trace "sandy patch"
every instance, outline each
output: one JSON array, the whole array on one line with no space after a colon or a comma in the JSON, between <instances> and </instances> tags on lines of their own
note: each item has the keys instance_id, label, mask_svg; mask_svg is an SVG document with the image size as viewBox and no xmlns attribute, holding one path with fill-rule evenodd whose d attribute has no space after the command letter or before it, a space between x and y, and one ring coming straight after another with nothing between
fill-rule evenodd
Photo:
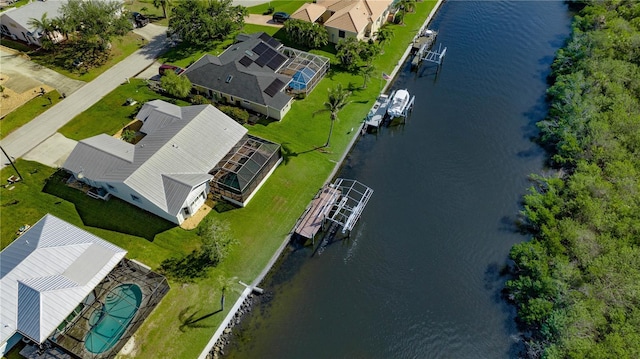
<instances>
[{"instance_id":1,"label":"sandy patch","mask_svg":"<svg viewBox=\"0 0 640 359\"><path fill-rule=\"evenodd\" d=\"M0 118L5 116L25 103L34 98L41 95L40 89L43 88L47 92L54 90L54 88L17 74L0 73L0 83L4 88L4 89L0 98Z\"/></svg>"},{"instance_id":2,"label":"sandy patch","mask_svg":"<svg viewBox=\"0 0 640 359\"><path fill-rule=\"evenodd\" d=\"M122 348L118 354L117 357L135 357L137 353L137 348L135 340L135 336L132 336Z\"/></svg>"}]
</instances>

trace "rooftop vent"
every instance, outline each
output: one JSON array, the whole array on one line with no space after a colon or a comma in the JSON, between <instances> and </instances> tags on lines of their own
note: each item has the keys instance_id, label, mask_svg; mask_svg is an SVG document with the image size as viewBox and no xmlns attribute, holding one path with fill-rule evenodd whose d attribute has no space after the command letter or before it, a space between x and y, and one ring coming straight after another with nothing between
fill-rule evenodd
<instances>
[{"instance_id":1,"label":"rooftop vent","mask_svg":"<svg viewBox=\"0 0 640 359\"><path fill-rule=\"evenodd\" d=\"M226 83L230 83L233 78L233 75L228 75L225 81Z\"/></svg>"}]
</instances>

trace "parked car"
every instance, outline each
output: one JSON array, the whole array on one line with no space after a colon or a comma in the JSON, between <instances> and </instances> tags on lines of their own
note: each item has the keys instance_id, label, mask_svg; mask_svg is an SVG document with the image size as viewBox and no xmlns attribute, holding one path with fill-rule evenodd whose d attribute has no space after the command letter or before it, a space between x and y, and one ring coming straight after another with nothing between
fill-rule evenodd
<instances>
[{"instance_id":1,"label":"parked car","mask_svg":"<svg viewBox=\"0 0 640 359\"><path fill-rule=\"evenodd\" d=\"M284 12L275 12L272 17L272 20L277 23L283 23L287 20L288 20L290 16L288 13Z\"/></svg>"},{"instance_id":2,"label":"parked car","mask_svg":"<svg viewBox=\"0 0 640 359\"><path fill-rule=\"evenodd\" d=\"M137 12L132 12L132 17L134 25L137 28L143 27L147 25L150 21L149 18Z\"/></svg>"},{"instance_id":3,"label":"parked car","mask_svg":"<svg viewBox=\"0 0 640 359\"><path fill-rule=\"evenodd\" d=\"M175 75L180 75L185 70L182 68L174 65L166 64L162 64L159 68L159 73L162 77L166 71L173 71L177 74Z\"/></svg>"}]
</instances>

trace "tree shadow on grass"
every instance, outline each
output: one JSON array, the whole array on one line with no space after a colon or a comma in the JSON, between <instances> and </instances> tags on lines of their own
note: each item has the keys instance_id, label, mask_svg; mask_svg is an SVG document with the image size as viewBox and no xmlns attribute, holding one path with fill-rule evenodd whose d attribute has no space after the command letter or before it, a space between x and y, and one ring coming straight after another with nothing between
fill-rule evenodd
<instances>
[{"instance_id":1,"label":"tree shadow on grass","mask_svg":"<svg viewBox=\"0 0 640 359\"><path fill-rule=\"evenodd\" d=\"M192 282L196 279L202 278L206 276L211 263L207 256L199 250L195 250L183 257L176 257L165 259L161 264L159 270L160 272L170 278L183 283Z\"/></svg>"},{"instance_id":2,"label":"tree shadow on grass","mask_svg":"<svg viewBox=\"0 0 640 359\"><path fill-rule=\"evenodd\" d=\"M42 191L65 200L74 204L77 212L85 225L140 237L153 241L156 235L177 226L174 223L167 221L122 200L112 197L107 201L91 198L80 190L67 186L66 182L70 175L61 170L53 174L47 181Z\"/></svg>"},{"instance_id":3,"label":"tree shadow on grass","mask_svg":"<svg viewBox=\"0 0 640 359\"><path fill-rule=\"evenodd\" d=\"M214 326L201 323L200 322L222 311L222 309L197 317L196 317L200 310L192 310L193 306L188 306L179 313L178 318L180 322L179 330L184 333L187 329L200 328L211 328Z\"/></svg>"}]
</instances>

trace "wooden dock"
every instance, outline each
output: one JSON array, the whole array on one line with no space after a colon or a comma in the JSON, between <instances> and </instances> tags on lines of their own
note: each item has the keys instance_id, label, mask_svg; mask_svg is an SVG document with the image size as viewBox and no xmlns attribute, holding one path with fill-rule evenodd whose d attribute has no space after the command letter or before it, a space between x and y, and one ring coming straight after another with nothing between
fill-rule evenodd
<instances>
[{"instance_id":1,"label":"wooden dock","mask_svg":"<svg viewBox=\"0 0 640 359\"><path fill-rule=\"evenodd\" d=\"M326 216L340 194L339 190L330 186L325 186L312 201L311 205L301 220L296 227L295 233L305 238L313 239L318 232L322 227Z\"/></svg>"}]
</instances>

